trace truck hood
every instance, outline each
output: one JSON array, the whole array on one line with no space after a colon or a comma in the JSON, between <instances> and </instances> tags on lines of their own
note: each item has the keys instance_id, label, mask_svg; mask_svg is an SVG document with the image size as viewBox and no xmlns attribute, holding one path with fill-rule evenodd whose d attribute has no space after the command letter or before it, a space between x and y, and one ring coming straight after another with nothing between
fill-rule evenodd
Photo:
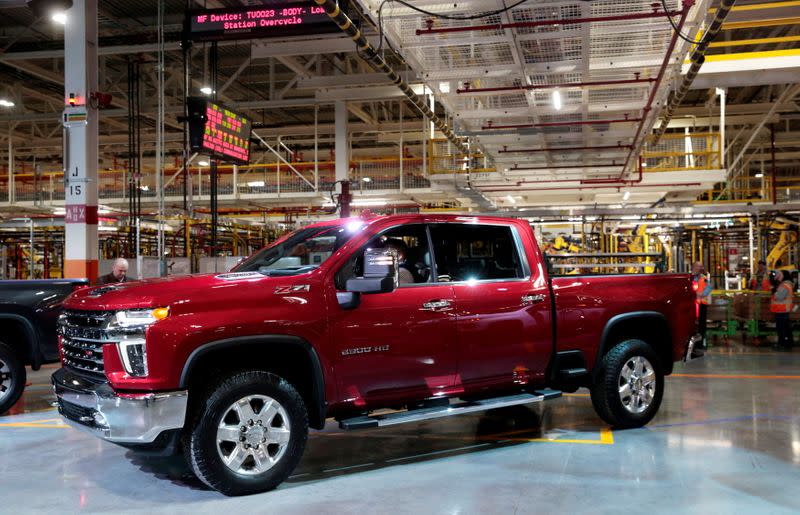
<instances>
[{"instance_id":1,"label":"truck hood","mask_svg":"<svg viewBox=\"0 0 800 515\"><path fill-rule=\"evenodd\" d=\"M228 303L242 304L258 298L263 299L276 293L289 293L294 286L301 291L308 291L311 278L315 273L294 276L272 277L265 276L257 272L234 272L231 273L187 275L128 282L81 289L72 294L65 302L66 309L97 310L112 310L161 307L170 307L179 311L195 310L204 304L211 303L217 306L224 306Z\"/></svg>"}]
</instances>

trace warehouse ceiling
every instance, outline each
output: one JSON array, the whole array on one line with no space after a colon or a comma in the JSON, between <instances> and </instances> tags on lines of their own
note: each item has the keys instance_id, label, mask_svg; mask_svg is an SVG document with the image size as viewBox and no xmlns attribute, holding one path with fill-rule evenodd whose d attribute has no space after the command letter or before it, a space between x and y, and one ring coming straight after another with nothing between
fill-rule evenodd
<instances>
[{"instance_id":1,"label":"warehouse ceiling","mask_svg":"<svg viewBox=\"0 0 800 515\"><path fill-rule=\"evenodd\" d=\"M466 163L458 155L442 170L425 169L426 178L412 191L370 191L392 204L518 207L550 205L688 202L726 177L722 165L708 171L696 163L655 174L640 166L640 156L670 94L679 83L691 45L676 35L659 2L630 0L516 2L499 0L469 0L458 3L429 0L410 1L417 11L398 1L360 0L347 9L373 43L420 93L434 97L436 110L471 146L478 158ZM448 156L447 143L434 145L424 118L382 74L377 73L357 53L353 42L338 33L300 38L220 42L216 92L224 103L249 115L256 122L256 132L268 141L281 143L308 162L316 152L320 161L332 158L335 100L347 101L353 159ZM800 82L796 51L800 39L798 2L739 0L719 38L709 50L709 56L738 56L734 59L709 59L670 123L668 134L719 132L719 87L726 88L727 163L742 153L733 177L750 177L771 161L770 126L775 129L776 165L782 175L798 175L800 136L796 91L786 91L787 85ZM70 29L45 17L37 19L23 2L11 2L12 7L0 8L0 96L14 101L14 107L0 107L0 149L11 143L17 167L38 164L48 170L59 170L62 144L60 119L63 108L63 32ZM101 168L119 169L127 156L128 126L127 63L139 61L142 72L142 139L146 163L155 150L157 2L99 1L100 90L112 95L112 103L100 112ZM164 138L170 162L177 164L182 151L183 55L179 44L186 1L164 1L166 130ZM713 17L717 2L700 1L685 13L677 0L667 0L672 19L690 39ZM198 95L211 78L209 44L195 44L190 51L190 94ZM317 191L295 197L252 194L246 204L265 206L325 204L328 193ZM229 0L188 2L190 8L235 7L255 2ZM475 20L444 19L440 15L497 12ZM276 157L264 149L253 156L256 163L276 162ZM487 202L482 205L464 191L478 191ZM241 204L235 195L221 203Z\"/></svg>"}]
</instances>

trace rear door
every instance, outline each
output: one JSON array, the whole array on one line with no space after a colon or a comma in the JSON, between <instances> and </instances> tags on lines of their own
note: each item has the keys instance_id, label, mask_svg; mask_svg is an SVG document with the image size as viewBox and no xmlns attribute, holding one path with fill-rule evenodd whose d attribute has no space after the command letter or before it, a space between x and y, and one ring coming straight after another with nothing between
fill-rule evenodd
<instances>
[{"instance_id":1,"label":"rear door","mask_svg":"<svg viewBox=\"0 0 800 515\"><path fill-rule=\"evenodd\" d=\"M516 226L467 223L431 224L431 230L438 280L452 284L458 309L457 320L459 367L460 380L468 391L509 386L513 384L542 380L552 351L552 337L550 293L541 267L532 267L524 250L523 237Z\"/></svg>"}]
</instances>

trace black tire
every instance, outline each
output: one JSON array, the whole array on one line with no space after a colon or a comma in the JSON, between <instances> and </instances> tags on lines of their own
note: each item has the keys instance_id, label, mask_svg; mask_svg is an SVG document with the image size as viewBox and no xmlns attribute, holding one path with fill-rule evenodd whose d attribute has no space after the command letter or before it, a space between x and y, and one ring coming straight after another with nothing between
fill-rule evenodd
<instances>
[{"instance_id":1,"label":"black tire","mask_svg":"<svg viewBox=\"0 0 800 515\"><path fill-rule=\"evenodd\" d=\"M237 373L224 379L199 402L186 428L186 433L183 443L187 462L199 479L212 488L228 496L245 495L267 491L275 488L289 476L301 459L308 436L308 416L304 402L294 387L282 378L270 373L261 371L250 371ZM217 431L226 416L231 416L231 405L252 396L266 396L276 401L287 416L281 423L288 424L289 436L285 449L271 468L259 473L252 454L242 466L247 466L248 459L252 470L240 473L231 469L224 462L221 454L224 450L217 440ZM242 451L237 445L236 452L254 452L254 450ZM241 423L247 426L247 421L237 421L234 425Z\"/></svg>"},{"instance_id":2,"label":"black tire","mask_svg":"<svg viewBox=\"0 0 800 515\"><path fill-rule=\"evenodd\" d=\"M663 398L664 382L663 368L657 354L651 346L641 340L631 339L620 342L602 358L595 383L591 389L591 399L596 412L604 421L616 428L633 428L645 426L657 413ZM620 391L620 382L624 387L623 368L627 366L626 373L633 369L631 365L637 363L645 363L639 358L643 358L648 365L643 367L643 371L652 371L655 380L650 383L655 386L654 391L647 389L650 404L639 403L640 396L625 396ZM623 401L623 397L629 399L627 404Z\"/></svg>"},{"instance_id":3,"label":"black tire","mask_svg":"<svg viewBox=\"0 0 800 515\"><path fill-rule=\"evenodd\" d=\"M0 341L0 414L4 413L14 405L19 399L23 393L26 382L26 369L21 359L13 349Z\"/></svg>"}]
</instances>

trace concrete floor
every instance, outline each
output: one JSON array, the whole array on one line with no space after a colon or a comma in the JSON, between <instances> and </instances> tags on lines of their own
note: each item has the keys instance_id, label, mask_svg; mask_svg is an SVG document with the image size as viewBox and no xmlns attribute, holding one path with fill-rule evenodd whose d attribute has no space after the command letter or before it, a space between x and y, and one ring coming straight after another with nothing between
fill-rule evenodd
<instances>
[{"instance_id":1,"label":"concrete floor","mask_svg":"<svg viewBox=\"0 0 800 515\"><path fill-rule=\"evenodd\" d=\"M667 381L664 403L657 418L645 429L610 432L594 414L587 394L584 390L534 409L509 409L384 429L345 433L331 421L323 432L312 432L305 456L292 478L272 493L229 499L204 487L179 459L142 459L124 449L63 426L49 404L48 369L31 374L29 391L11 413L0 420L0 513L66 512L229 513L367 513L618 513L646 511L652 513L797 513L800 509L800 387L800 351L779 354L768 350L739 348L712 351L705 359L678 368Z\"/></svg>"}]
</instances>

